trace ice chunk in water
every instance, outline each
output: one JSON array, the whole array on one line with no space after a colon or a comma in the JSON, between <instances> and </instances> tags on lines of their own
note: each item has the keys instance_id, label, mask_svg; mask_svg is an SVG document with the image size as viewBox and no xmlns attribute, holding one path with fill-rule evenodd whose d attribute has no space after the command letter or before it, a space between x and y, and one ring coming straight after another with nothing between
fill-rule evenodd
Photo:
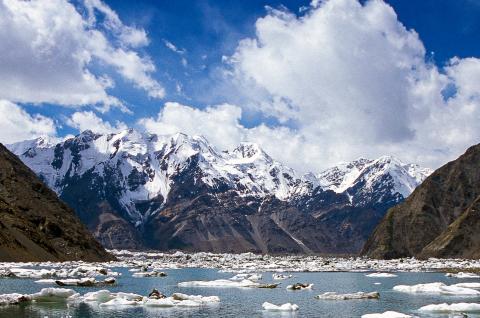
<instances>
[{"instance_id":1,"label":"ice chunk in water","mask_svg":"<svg viewBox=\"0 0 480 318\"><path fill-rule=\"evenodd\" d=\"M422 284L414 285L398 285L393 287L393 290L401 292L410 293L427 293L431 294L454 295L480 295L480 291L474 289L468 288L460 287L453 285L449 286L443 283L437 282L435 283Z\"/></svg>"},{"instance_id":2,"label":"ice chunk in water","mask_svg":"<svg viewBox=\"0 0 480 318\"><path fill-rule=\"evenodd\" d=\"M268 302L264 302L262 305L263 309L269 311L296 311L299 309L298 305L289 303L287 303L280 305L276 305Z\"/></svg>"},{"instance_id":3,"label":"ice chunk in water","mask_svg":"<svg viewBox=\"0 0 480 318\"><path fill-rule=\"evenodd\" d=\"M63 302L68 300L72 300L80 295L71 289L57 288L43 288L40 292L32 294L31 297L35 302Z\"/></svg>"},{"instance_id":4,"label":"ice chunk in water","mask_svg":"<svg viewBox=\"0 0 480 318\"><path fill-rule=\"evenodd\" d=\"M377 292L362 292L352 293L342 294L338 294L335 292L327 292L320 295L315 296L316 299L325 300L341 300L362 299L379 299L381 295Z\"/></svg>"},{"instance_id":5,"label":"ice chunk in water","mask_svg":"<svg viewBox=\"0 0 480 318\"><path fill-rule=\"evenodd\" d=\"M393 311L389 311L382 313L377 313L367 314L360 316L363 318L411 318L412 316L397 312Z\"/></svg>"},{"instance_id":6,"label":"ice chunk in water","mask_svg":"<svg viewBox=\"0 0 480 318\"><path fill-rule=\"evenodd\" d=\"M383 278L390 278L397 277L397 275L396 274L388 273L370 273L372 274L367 274L366 277Z\"/></svg>"},{"instance_id":7,"label":"ice chunk in water","mask_svg":"<svg viewBox=\"0 0 480 318\"><path fill-rule=\"evenodd\" d=\"M480 304L478 303L453 303L451 304L443 303L441 304L433 304L421 307L418 311L437 313L461 312L463 313L468 312L480 312Z\"/></svg>"}]
</instances>

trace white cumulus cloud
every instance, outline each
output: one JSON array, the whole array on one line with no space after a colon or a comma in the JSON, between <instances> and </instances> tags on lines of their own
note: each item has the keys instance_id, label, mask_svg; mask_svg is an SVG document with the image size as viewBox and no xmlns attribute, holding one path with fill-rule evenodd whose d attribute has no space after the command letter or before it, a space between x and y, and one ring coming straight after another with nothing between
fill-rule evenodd
<instances>
[{"instance_id":1,"label":"white cumulus cloud","mask_svg":"<svg viewBox=\"0 0 480 318\"><path fill-rule=\"evenodd\" d=\"M128 128L125 123L118 121L113 125L99 117L92 111L84 111L82 112L75 112L71 117L67 119L66 123L71 127L76 128L80 133L86 130L90 130L97 133L114 133Z\"/></svg>"},{"instance_id":2,"label":"white cumulus cloud","mask_svg":"<svg viewBox=\"0 0 480 318\"><path fill-rule=\"evenodd\" d=\"M56 126L53 120L50 118L37 114L30 115L23 109L19 106L9 101L4 100L0 100L0 125L1 129L0 138L0 143L8 144L29 139L32 139L41 136L45 136L56 137Z\"/></svg>"},{"instance_id":3,"label":"white cumulus cloud","mask_svg":"<svg viewBox=\"0 0 480 318\"><path fill-rule=\"evenodd\" d=\"M292 138L291 147L302 144L309 154L300 153L297 159L280 154L280 159L308 161L307 167L314 170L361 156L376 157L385 154L395 155L405 160L417 162L427 166L436 167L458 156L469 146L480 141L480 83L480 62L477 58L464 59L454 58L446 65L440 68L428 62L424 46L417 33L404 27L391 7L383 1L372 0L362 4L355 0L327 0L314 3L300 16L284 10L269 9L267 15L257 20L255 37L242 40L233 55L226 59L227 65L225 81L234 83L235 89L229 95L241 95L245 102L242 106L275 118L289 131ZM264 139L265 148L269 147L270 139ZM449 97L444 94L447 90L454 91ZM287 154L290 148L283 149Z\"/></svg>"},{"instance_id":4,"label":"white cumulus cloud","mask_svg":"<svg viewBox=\"0 0 480 318\"><path fill-rule=\"evenodd\" d=\"M0 7L0 74L2 81L0 88L0 98L15 102L32 103L49 103L69 106L88 105L99 105L107 109L111 106L117 106L127 110L118 99L107 92L115 83L107 73L98 74L98 69L94 69L93 64L109 67L135 86L146 91L150 97L159 98L164 96L164 88L151 76L155 71L155 66L148 56L142 55L134 48L148 44L146 32L142 29L124 25L115 12L100 0L86 0L78 4L78 8L66 0L34 0L30 1L10 0L0 0ZM96 16L103 16L102 22L97 21Z\"/></svg>"}]
</instances>

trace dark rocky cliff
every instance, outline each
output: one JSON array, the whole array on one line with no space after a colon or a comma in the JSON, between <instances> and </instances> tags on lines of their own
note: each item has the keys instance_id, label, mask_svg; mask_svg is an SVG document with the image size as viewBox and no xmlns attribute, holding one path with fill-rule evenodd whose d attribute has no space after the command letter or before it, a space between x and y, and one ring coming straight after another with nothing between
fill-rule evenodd
<instances>
[{"instance_id":1,"label":"dark rocky cliff","mask_svg":"<svg viewBox=\"0 0 480 318\"><path fill-rule=\"evenodd\" d=\"M457 257L478 258L480 254L480 220L478 211L480 196L480 144L470 148L456 160L444 165L432 174L402 203L390 209L385 217L375 230L363 249L362 254L368 256L376 258L394 258L410 256L427 257Z\"/></svg>"},{"instance_id":2,"label":"dark rocky cliff","mask_svg":"<svg viewBox=\"0 0 480 318\"><path fill-rule=\"evenodd\" d=\"M37 176L4 146L0 144L0 261L62 261L71 260L104 261L113 259L92 236L70 208L64 203L58 199L57 195L39 180Z\"/></svg>"}]
</instances>

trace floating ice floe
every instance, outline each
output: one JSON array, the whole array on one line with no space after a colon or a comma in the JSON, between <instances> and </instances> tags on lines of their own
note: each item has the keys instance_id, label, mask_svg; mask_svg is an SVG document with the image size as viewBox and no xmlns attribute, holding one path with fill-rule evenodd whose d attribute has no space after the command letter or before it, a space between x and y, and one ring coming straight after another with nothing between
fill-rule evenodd
<instances>
[{"instance_id":1,"label":"floating ice floe","mask_svg":"<svg viewBox=\"0 0 480 318\"><path fill-rule=\"evenodd\" d=\"M295 304L287 303L280 305L276 305L268 302L264 302L262 305L263 309L267 311L280 311L284 312L289 311L297 311L299 308L299 306Z\"/></svg>"},{"instance_id":2,"label":"floating ice floe","mask_svg":"<svg viewBox=\"0 0 480 318\"><path fill-rule=\"evenodd\" d=\"M218 279L220 280L206 281L190 281L177 283L179 287L245 287L249 288L253 287L255 288L260 286L259 282L254 282L250 280L235 281L223 279Z\"/></svg>"},{"instance_id":3,"label":"floating ice floe","mask_svg":"<svg viewBox=\"0 0 480 318\"><path fill-rule=\"evenodd\" d=\"M94 292L89 292L82 296L71 289L55 288L43 288L40 292L28 295L16 294L4 294L0 295L0 305L9 305L18 304L23 302L52 303L66 302L83 303L95 303L102 307L116 307L135 306L158 307L198 307L221 302L218 296L210 296L190 295L179 293L175 293L169 297L161 296L164 298L149 297L145 297L137 294L120 292L114 293L107 290L102 290Z\"/></svg>"},{"instance_id":4,"label":"floating ice floe","mask_svg":"<svg viewBox=\"0 0 480 318\"><path fill-rule=\"evenodd\" d=\"M315 296L316 299L325 300L344 300L365 299L379 299L381 295L377 292L361 292L342 294L338 294L335 292L328 292Z\"/></svg>"},{"instance_id":5,"label":"floating ice floe","mask_svg":"<svg viewBox=\"0 0 480 318\"><path fill-rule=\"evenodd\" d=\"M470 288L461 287L454 285L450 285L450 286L440 282L432 283L413 285L398 285L393 287L393 290L406 293L426 293L431 294L454 295L480 295L480 291Z\"/></svg>"},{"instance_id":6,"label":"floating ice floe","mask_svg":"<svg viewBox=\"0 0 480 318\"><path fill-rule=\"evenodd\" d=\"M467 288L476 289L480 289L480 283L472 282L468 282L466 283L460 283L452 285L453 286Z\"/></svg>"},{"instance_id":7,"label":"floating ice floe","mask_svg":"<svg viewBox=\"0 0 480 318\"><path fill-rule=\"evenodd\" d=\"M467 313L480 312L480 303L453 303L451 304L443 303L441 304L434 304L423 306L418 310L424 312L439 313L443 313L458 312Z\"/></svg>"},{"instance_id":8,"label":"floating ice floe","mask_svg":"<svg viewBox=\"0 0 480 318\"><path fill-rule=\"evenodd\" d=\"M248 280L253 281L257 281L262 279L262 275L260 274L256 274L240 273L230 278L230 280L237 281Z\"/></svg>"},{"instance_id":9,"label":"floating ice floe","mask_svg":"<svg viewBox=\"0 0 480 318\"><path fill-rule=\"evenodd\" d=\"M168 275L164 272L158 271L152 271L148 272L135 272L131 275L134 277L165 277Z\"/></svg>"},{"instance_id":10,"label":"floating ice floe","mask_svg":"<svg viewBox=\"0 0 480 318\"><path fill-rule=\"evenodd\" d=\"M367 314L360 316L363 318L412 318L412 316L397 312L393 311L387 311L383 313L377 313Z\"/></svg>"},{"instance_id":11,"label":"floating ice floe","mask_svg":"<svg viewBox=\"0 0 480 318\"><path fill-rule=\"evenodd\" d=\"M370 273L372 274L367 274L366 277L381 278L390 278L397 277L397 275L396 274L388 273Z\"/></svg>"},{"instance_id":12,"label":"floating ice floe","mask_svg":"<svg viewBox=\"0 0 480 318\"><path fill-rule=\"evenodd\" d=\"M120 298L115 298L103 303L100 303L99 306L102 307L114 307L131 306L135 306L139 304L140 303L139 301L131 300L124 298L118 297Z\"/></svg>"},{"instance_id":13,"label":"floating ice floe","mask_svg":"<svg viewBox=\"0 0 480 318\"><path fill-rule=\"evenodd\" d=\"M297 290L312 289L313 285L314 284L304 283L294 283L296 284L288 285L286 288L286 289L291 290Z\"/></svg>"},{"instance_id":14,"label":"floating ice floe","mask_svg":"<svg viewBox=\"0 0 480 318\"><path fill-rule=\"evenodd\" d=\"M273 273L275 274L272 274L273 281L274 280L283 280L288 279L293 277L292 275L288 275Z\"/></svg>"},{"instance_id":15,"label":"floating ice floe","mask_svg":"<svg viewBox=\"0 0 480 318\"><path fill-rule=\"evenodd\" d=\"M92 277L85 277L87 278L73 279L60 279L56 280L54 279L44 279L36 280L35 283L42 284L55 284L61 286L70 286L89 287L113 285L116 281L116 279L112 277L105 278L103 281L98 281Z\"/></svg>"},{"instance_id":16,"label":"floating ice floe","mask_svg":"<svg viewBox=\"0 0 480 318\"><path fill-rule=\"evenodd\" d=\"M472 273L463 272L459 272L457 273L449 273L445 274L445 276L450 277L465 279L472 278L480 278L480 275Z\"/></svg>"},{"instance_id":17,"label":"floating ice floe","mask_svg":"<svg viewBox=\"0 0 480 318\"><path fill-rule=\"evenodd\" d=\"M18 304L24 302L30 301L31 299L30 295L27 295L15 293L10 293L12 294L4 294L0 295L0 306L7 305L11 305Z\"/></svg>"},{"instance_id":18,"label":"floating ice floe","mask_svg":"<svg viewBox=\"0 0 480 318\"><path fill-rule=\"evenodd\" d=\"M49 303L53 303L64 302L74 300L79 297L78 293L71 289L57 288L43 288L40 292L29 295L32 301L36 302Z\"/></svg>"}]
</instances>

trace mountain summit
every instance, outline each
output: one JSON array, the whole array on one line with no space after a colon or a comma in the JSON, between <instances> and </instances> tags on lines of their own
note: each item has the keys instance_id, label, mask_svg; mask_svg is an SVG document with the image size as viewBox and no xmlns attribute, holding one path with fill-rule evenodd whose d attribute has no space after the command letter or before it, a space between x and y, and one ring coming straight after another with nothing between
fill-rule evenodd
<instances>
[{"instance_id":1,"label":"mountain summit","mask_svg":"<svg viewBox=\"0 0 480 318\"><path fill-rule=\"evenodd\" d=\"M143 248L201 250L207 251L304 252L356 252L388 208L402 201L431 171L412 164L405 164L392 157L382 157L376 160L362 159L334 167L316 175L311 173L302 175L272 158L256 144L246 142L229 151L218 151L203 137L178 134L164 136L141 133L132 129L113 134L98 134L88 131L54 145L44 138L13 144L8 147L14 152L75 210L81 219L105 246L119 248Z\"/></svg>"}]
</instances>

